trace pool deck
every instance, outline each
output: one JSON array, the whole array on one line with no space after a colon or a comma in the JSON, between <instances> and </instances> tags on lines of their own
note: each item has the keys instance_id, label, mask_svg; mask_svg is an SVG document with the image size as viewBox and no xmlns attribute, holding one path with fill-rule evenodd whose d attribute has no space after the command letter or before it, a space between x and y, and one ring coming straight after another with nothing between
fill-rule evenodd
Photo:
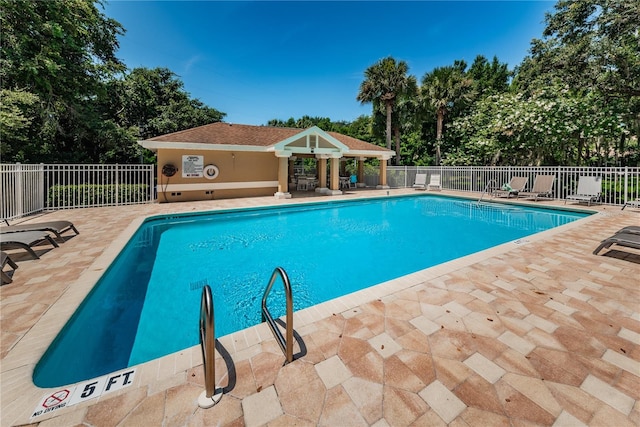
<instances>
[{"instance_id":1,"label":"pool deck","mask_svg":"<svg viewBox=\"0 0 640 427\"><path fill-rule=\"evenodd\" d=\"M640 209L609 206L578 207L599 212L587 218L406 276L294 313L297 359L288 364L265 323L218 339L225 358L216 353L216 378L225 395L210 409L200 409L196 401L204 389L202 357L198 346L138 366L131 386L42 415L31 417L43 398L63 388L41 389L31 383L32 370L46 348L144 218L150 215L333 200L387 195L387 190L350 190L343 196L301 197L281 201L272 197L68 210L48 213L28 221L71 220L81 234L67 233L67 240L58 248L38 247L39 261L12 250L19 265L12 283L0 287L1 328L0 357L1 425L76 426L317 426L639 426L640 418L640 250L615 246L592 255L599 242L626 225L640 225ZM350 253L348 258L336 253L336 262L376 262ZM532 205L566 207L562 201L537 201ZM415 189L390 190L390 195L415 194ZM478 198L475 194L466 193L457 195Z\"/></svg>"}]
</instances>

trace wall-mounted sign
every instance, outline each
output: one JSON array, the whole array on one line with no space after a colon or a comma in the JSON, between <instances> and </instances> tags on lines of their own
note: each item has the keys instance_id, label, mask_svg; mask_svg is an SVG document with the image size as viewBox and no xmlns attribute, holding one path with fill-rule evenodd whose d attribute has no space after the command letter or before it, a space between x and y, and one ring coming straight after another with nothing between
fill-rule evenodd
<instances>
[{"instance_id":1,"label":"wall-mounted sign","mask_svg":"<svg viewBox=\"0 0 640 427\"><path fill-rule=\"evenodd\" d=\"M203 177L204 156L189 155L182 155L182 178L199 178Z\"/></svg>"}]
</instances>

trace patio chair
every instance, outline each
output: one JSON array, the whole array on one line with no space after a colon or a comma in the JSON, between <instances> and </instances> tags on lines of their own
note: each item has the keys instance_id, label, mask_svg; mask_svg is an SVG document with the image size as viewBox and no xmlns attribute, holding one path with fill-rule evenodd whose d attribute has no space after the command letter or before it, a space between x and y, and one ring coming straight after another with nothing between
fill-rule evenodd
<instances>
[{"instance_id":1,"label":"patio chair","mask_svg":"<svg viewBox=\"0 0 640 427\"><path fill-rule=\"evenodd\" d=\"M585 202L589 205L599 201L602 193L602 181L600 176L580 176L576 193L568 196L565 199L565 205L568 200L574 200L580 203Z\"/></svg>"},{"instance_id":2,"label":"patio chair","mask_svg":"<svg viewBox=\"0 0 640 427\"><path fill-rule=\"evenodd\" d=\"M298 178L297 184L297 188L295 188L299 191L307 191L308 189L308 180L305 178Z\"/></svg>"},{"instance_id":3,"label":"patio chair","mask_svg":"<svg viewBox=\"0 0 640 427\"><path fill-rule=\"evenodd\" d=\"M536 201L542 197L552 197L553 193L552 191L555 179L555 175L537 175L534 181L534 183L531 191L527 192L519 192L518 197L528 198L532 198Z\"/></svg>"},{"instance_id":4,"label":"patio chair","mask_svg":"<svg viewBox=\"0 0 640 427\"><path fill-rule=\"evenodd\" d=\"M596 255L604 248L608 248L614 244L625 247L640 249L640 234L623 232L624 233L617 233L602 241L598 247L593 251L593 254Z\"/></svg>"},{"instance_id":5,"label":"patio chair","mask_svg":"<svg viewBox=\"0 0 640 427\"><path fill-rule=\"evenodd\" d=\"M12 276L9 276L8 272L4 272L4 268L7 263L12 269L14 271L19 267L9 256L6 252L2 251L0 254L1 270L0 274L1 284L12 283Z\"/></svg>"},{"instance_id":6,"label":"patio chair","mask_svg":"<svg viewBox=\"0 0 640 427\"><path fill-rule=\"evenodd\" d=\"M495 190L493 194L495 198L496 197L505 197L509 198L512 196L518 196L518 194L524 190L528 182L528 177L523 177L515 176L511 178L508 184L506 184L500 189Z\"/></svg>"},{"instance_id":7,"label":"patio chair","mask_svg":"<svg viewBox=\"0 0 640 427\"><path fill-rule=\"evenodd\" d=\"M350 177L349 184L349 188L357 188L357 176L355 175L351 175Z\"/></svg>"},{"instance_id":8,"label":"patio chair","mask_svg":"<svg viewBox=\"0 0 640 427\"><path fill-rule=\"evenodd\" d=\"M415 180L413 187L417 190L426 190L426 181L427 175L425 174L417 174Z\"/></svg>"},{"instance_id":9,"label":"patio chair","mask_svg":"<svg viewBox=\"0 0 640 427\"><path fill-rule=\"evenodd\" d=\"M621 210L624 210L625 208L625 207L629 206L637 208L640 208L640 199L636 199L635 201L629 201L624 204Z\"/></svg>"},{"instance_id":10,"label":"patio chair","mask_svg":"<svg viewBox=\"0 0 640 427\"><path fill-rule=\"evenodd\" d=\"M45 231L52 232L57 239L62 239L62 234L70 230L74 231L77 236L79 232L71 221L53 221L27 224L9 225L8 219L4 219L6 226L0 227L0 232L4 233L22 231Z\"/></svg>"},{"instance_id":11,"label":"patio chair","mask_svg":"<svg viewBox=\"0 0 640 427\"><path fill-rule=\"evenodd\" d=\"M39 257L33 249L34 246L37 246L46 241L55 247L59 247L56 241L45 231L16 231L14 232L4 232L0 233L0 247L2 250L20 248L24 249L31 254L34 258L39 259Z\"/></svg>"},{"instance_id":12,"label":"patio chair","mask_svg":"<svg viewBox=\"0 0 640 427\"><path fill-rule=\"evenodd\" d=\"M432 174L430 177L430 181L428 185L427 184L427 189L432 190L436 190L440 191L441 189L440 175L438 174Z\"/></svg>"}]
</instances>

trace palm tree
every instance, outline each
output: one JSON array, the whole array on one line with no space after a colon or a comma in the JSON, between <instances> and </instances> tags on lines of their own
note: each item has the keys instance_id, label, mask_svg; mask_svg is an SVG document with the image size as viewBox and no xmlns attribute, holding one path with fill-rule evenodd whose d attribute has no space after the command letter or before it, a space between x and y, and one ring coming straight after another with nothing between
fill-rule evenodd
<instances>
[{"instance_id":1,"label":"palm tree","mask_svg":"<svg viewBox=\"0 0 640 427\"><path fill-rule=\"evenodd\" d=\"M386 144L389 151L391 148L391 139L392 111L398 97L406 92L410 85L410 80L407 74L408 70L408 66L406 62L402 61L397 62L393 57L388 57L379 61L365 70L365 79L362 83L356 99L362 103L372 102L375 106L377 102L385 106L386 114Z\"/></svg>"},{"instance_id":2,"label":"palm tree","mask_svg":"<svg viewBox=\"0 0 640 427\"><path fill-rule=\"evenodd\" d=\"M401 136L414 130L418 125L416 118L419 105L418 94L418 88L415 76L409 76L407 80L407 87L405 91L397 97L396 104L394 108L394 120L392 120L392 131L395 142L396 151L395 162L396 166L401 164L401 149L400 144Z\"/></svg>"},{"instance_id":3,"label":"palm tree","mask_svg":"<svg viewBox=\"0 0 640 427\"><path fill-rule=\"evenodd\" d=\"M435 108L437 119L436 142L436 165L439 165L441 160L441 144L444 131L444 118L447 113L451 111L455 104L460 102L469 97L472 87L473 81L465 75L466 62L462 61L455 61L453 66L437 67L430 73L425 74L422 80L421 95L425 103L430 105Z\"/></svg>"}]
</instances>

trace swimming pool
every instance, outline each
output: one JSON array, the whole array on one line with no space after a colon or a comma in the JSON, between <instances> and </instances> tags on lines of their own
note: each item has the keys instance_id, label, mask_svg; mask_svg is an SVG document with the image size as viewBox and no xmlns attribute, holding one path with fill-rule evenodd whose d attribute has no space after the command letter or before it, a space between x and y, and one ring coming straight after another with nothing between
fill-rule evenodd
<instances>
[{"instance_id":1,"label":"swimming pool","mask_svg":"<svg viewBox=\"0 0 640 427\"><path fill-rule=\"evenodd\" d=\"M501 205L477 206L475 202L430 195L343 202L329 202L273 208L247 209L212 213L156 217L146 220L54 341L34 370L34 384L43 387L60 386L92 378L187 348L197 344L200 294L203 283L208 283L214 292L217 336L225 335L260 322L260 300L274 267L281 266L287 271L293 288L294 308L298 310L379 283L490 247L573 221L587 214ZM284 297L279 286L275 286L268 302L275 317L283 314Z\"/></svg>"}]
</instances>

